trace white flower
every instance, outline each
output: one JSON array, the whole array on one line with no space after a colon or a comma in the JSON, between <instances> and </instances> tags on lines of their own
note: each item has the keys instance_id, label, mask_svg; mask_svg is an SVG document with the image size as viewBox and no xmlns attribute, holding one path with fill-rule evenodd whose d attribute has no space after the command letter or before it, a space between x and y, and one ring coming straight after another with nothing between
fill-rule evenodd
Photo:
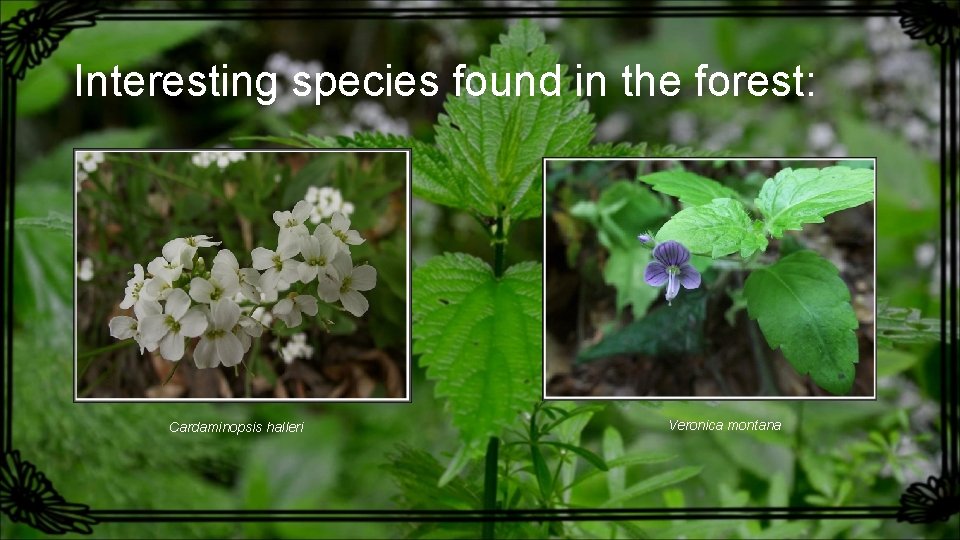
<instances>
[{"instance_id":1,"label":"white flower","mask_svg":"<svg viewBox=\"0 0 960 540\"><path fill-rule=\"evenodd\" d=\"M208 151L194 154L191 158L192 163L197 166L206 168L215 163L222 170L234 162L245 160L245 153L238 151Z\"/></svg>"},{"instance_id":2,"label":"white flower","mask_svg":"<svg viewBox=\"0 0 960 540\"><path fill-rule=\"evenodd\" d=\"M173 289L168 296L163 314L156 314L147 316L140 320L140 331L147 343L159 343L159 349L161 356L170 361L178 361L184 355L184 339L201 336L206 329L208 324L207 318L199 308L190 308L190 298L182 289Z\"/></svg>"},{"instance_id":3,"label":"white flower","mask_svg":"<svg viewBox=\"0 0 960 540\"><path fill-rule=\"evenodd\" d=\"M91 173L97 170L99 164L105 161L105 155L103 152L95 151L81 151L77 153L77 162L79 169L87 173Z\"/></svg>"},{"instance_id":4,"label":"white flower","mask_svg":"<svg viewBox=\"0 0 960 540\"><path fill-rule=\"evenodd\" d=\"M301 313L310 316L315 316L318 312L318 306L316 298L310 295L302 294L285 298L276 303L272 310L274 315L285 323L289 329L300 325L302 321Z\"/></svg>"},{"instance_id":5,"label":"white flower","mask_svg":"<svg viewBox=\"0 0 960 540\"><path fill-rule=\"evenodd\" d=\"M234 275L238 283L240 293L252 302L256 302L260 301L260 294L257 289L260 285L260 274L255 270L251 268L240 268L237 258L231 251L225 249L219 251L214 259L211 272L211 276L222 282L226 282L230 280L230 275Z\"/></svg>"},{"instance_id":6,"label":"white flower","mask_svg":"<svg viewBox=\"0 0 960 540\"><path fill-rule=\"evenodd\" d=\"M304 222L308 219L311 210L310 205L307 201L302 200L297 202L292 211L277 211L273 213L273 219L276 224L280 228L279 243L283 243L291 238L295 238L308 235L309 233Z\"/></svg>"},{"instance_id":7,"label":"white flower","mask_svg":"<svg viewBox=\"0 0 960 540\"><path fill-rule=\"evenodd\" d=\"M312 346L306 343L306 333L298 333L293 335L289 341L280 349L279 353L284 362L288 364L292 363L296 358L309 358L313 355L314 349Z\"/></svg>"},{"instance_id":8,"label":"white flower","mask_svg":"<svg viewBox=\"0 0 960 540\"><path fill-rule=\"evenodd\" d=\"M273 320L273 315L262 306L254 309L250 316L250 318L258 322L263 326L269 328Z\"/></svg>"},{"instance_id":9,"label":"white flower","mask_svg":"<svg viewBox=\"0 0 960 540\"><path fill-rule=\"evenodd\" d=\"M376 271L371 265L363 265L353 268L350 256L340 251L332 263L338 274L336 278L327 275L321 276L318 287L318 295L326 302L333 302L339 299L345 310L358 317L364 314L369 308L369 304L366 298L358 292L373 289L376 283Z\"/></svg>"},{"instance_id":10,"label":"white flower","mask_svg":"<svg viewBox=\"0 0 960 540\"><path fill-rule=\"evenodd\" d=\"M210 237L206 235L198 235L182 238L176 238L167 242L162 249L163 258L172 263L179 262L184 268L189 270L193 268L193 259L199 247L210 247L219 245L222 242L216 242L210 241Z\"/></svg>"},{"instance_id":11,"label":"white flower","mask_svg":"<svg viewBox=\"0 0 960 540\"><path fill-rule=\"evenodd\" d=\"M211 304L223 298L231 299L236 295L239 290L239 282L236 274L231 273L223 275L223 280L213 275L208 279L197 277L192 278L190 285L190 297L197 302L207 304Z\"/></svg>"},{"instance_id":12,"label":"white flower","mask_svg":"<svg viewBox=\"0 0 960 540\"><path fill-rule=\"evenodd\" d=\"M139 264L134 264L134 276L128 281L124 291L125 297L119 305L120 309L128 309L142 298L150 298L150 294L144 288L152 279L145 278L143 266Z\"/></svg>"},{"instance_id":13,"label":"white flower","mask_svg":"<svg viewBox=\"0 0 960 540\"><path fill-rule=\"evenodd\" d=\"M105 160L104 152L81 151L76 153L76 163L77 167L76 180L76 190L78 193L81 189L81 184L88 179L89 174L97 170L99 164Z\"/></svg>"},{"instance_id":14,"label":"white flower","mask_svg":"<svg viewBox=\"0 0 960 540\"><path fill-rule=\"evenodd\" d=\"M171 262L162 257L156 257L147 265L147 270L153 277L145 282L143 290L149 297L159 300L165 300L170 292L173 288L173 283L181 276L183 269L182 265L178 262Z\"/></svg>"},{"instance_id":15,"label":"white flower","mask_svg":"<svg viewBox=\"0 0 960 540\"><path fill-rule=\"evenodd\" d=\"M351 221L345 215L340 212L335 212L332 217L330 227L334 236L340 241L340 250L349 254L349 249L348 245L360 245L365 241L360 235L358 231L349 229Z\"/></svg>"},{"instance_id":16,"label":"white flower","mask_svg":"<svg viewBox=\"0 0 960 540\"><path fill-rule=\"evenodd\" d=\"M127 339L131 338L135 339L140 346L141 355L146 350L153 351L157 349L158 345L156 342L148 342L140 332L138 320L142 320L149 316L162 314L162 309L159 302L146 298L134 305L135 319L127 316L118 316L111 319L109 323L110 335L117 339Z\"/></svg>"},{"instance_id":17,"label":"white flower","mask_svg":"<svg viewBox=\"0 0 960 540\"><path fill-rule=\"evenodd\" d=\"M210 323L200 339L194 352L194 360L198 368L213 368L221 364L228 367L240 364L244 353L244 349L240 339L232 332L239 321L241 312L239 306L230 299L224 298L212 303L210 307Z\"/></svg>"},{"instance_id":18,"label":"white flower","mask_svg":"<svg viewBox=\"0 0 960 540\"><path fill-rule=\"evenodd\" d=\"M251 338L261 337L264 328L259 321L250 316L241 315L238 324L234 327L233 331L242 344L244 354L251 348Z\"/></svg>"},{"instance_id":19,"label":"white flower","mask_svg":"<svg viewBox=\"0 0 960 540\"><path fill-rule=\"evenodd\" d=\"M276 252L262 247L255 248L251 253L255 269L264 271L261 277L261 287L266 291L276 291L284 283L288 286L299 279L298 267L300 263L291 259L299 253L299 247L294 238L288 238L281 242Z\"/></svg>"},{"instance_id":20,"label":"white flower","mask_svg":"<svg viewBox=\"0 0 960 540\"><path fill-rule=\"evenodd\" d=\"M300 237L300 249L304 260L299 266L298 270L300 280L306 284L317 278L320 274L333 272L332 262L338 251L339 242L333 235L329 227L324 224L319 224L312 235Z\"/></svg>"},{"instance_id":21,"label":"white flower","mask_svg":"<svg viewBox=\"0 0 960 540\"><path fill-rule=\"evenodd\" d=\"M93 263L90 258L85 258L80 261L77 270L77 278L82 281L90 281L94 276L94 272Z\"/></svg>"}]
</instances>

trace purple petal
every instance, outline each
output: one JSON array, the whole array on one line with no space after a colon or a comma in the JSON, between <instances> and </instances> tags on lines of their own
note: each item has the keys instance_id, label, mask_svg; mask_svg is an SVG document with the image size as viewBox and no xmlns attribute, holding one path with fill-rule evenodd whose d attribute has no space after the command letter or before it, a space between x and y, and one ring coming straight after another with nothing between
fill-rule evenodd
<instances>
[{"instance_id":1,"label":"purple petal","mask_svg":"<svg viewBox=\"0 0 960 540\"><path fill-rule=\"evenodd\" d=\"M685 289L695 289L699 287L701 283L701 275L692 265L685 265L680 268L679 278L680 282Z\"/></svg>"},{"instance_id":2,"label":"purple petal","mask_svg":"<svg viewBox=\"0 0 960 540\"><path fill-rule=\"evenodd\" d=\"M657 287L661 286L668 281L668 273L666 267L658 261L652 261L645 267L644 278L645 282L649 285Z\"/></svg>"},{"instance_id":3,"label":"purple petal","mask_svg":"<svg viewBox=\"0 0 960 540\"><path fill-rule=\"evenodd\" d=\"M676 275L672 274L668 274L668 282L666 290L665 299L670 303L677 295L679 291L680 287L680 282Z\"/></svg>"},{"instance_id":4,"label":"purple petal","mask_svg":"<svg viewBox=\"0 0 960 540\"><path fill-rule=\"evenodd\" d=\"M657 245L654 249L653 254L655 258L666 266L680 266L688 262L690 258L690 251L677 241L670 240Z\"/></svg>"}]
</instances>

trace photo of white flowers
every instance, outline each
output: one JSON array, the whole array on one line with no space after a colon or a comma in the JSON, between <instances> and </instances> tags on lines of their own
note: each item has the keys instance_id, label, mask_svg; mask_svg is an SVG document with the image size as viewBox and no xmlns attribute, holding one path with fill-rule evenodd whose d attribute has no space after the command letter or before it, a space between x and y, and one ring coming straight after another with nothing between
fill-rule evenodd
<instances>
[{"instance_id":1,"label":"photo of white flowers","mask_svg":"<svg viewBox=\"0 0 960 540\"><path fill-rule=\"evenodd\" d=\"M875 159L652 158L648 159L545 159L544 235L545 395L546 399L873 399L876 394Z\"/></svg>"},{"instance_id":2,"label":"photo of white flowers","mask_svg":"<svg viewBox=\"0 0 960 540\"><path fill-rule=\"evenodd\" d=\"M257 151L231 149L195 151L75 150L76 182L75 399L79 401L192 400L292 400L409 401L409 242L408 225L410 157L408 151L282 150Z\"/></svg>"}]
</instances>

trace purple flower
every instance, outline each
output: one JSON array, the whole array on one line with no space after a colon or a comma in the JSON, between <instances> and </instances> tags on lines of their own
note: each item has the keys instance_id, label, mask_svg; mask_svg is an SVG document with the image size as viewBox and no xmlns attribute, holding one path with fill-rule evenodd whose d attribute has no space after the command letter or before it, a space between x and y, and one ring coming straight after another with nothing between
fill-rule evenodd
<instances>
[{"instance_id":1,"label":"purple flower","mask_svg":"<svg viewBox=\"0 0 960 540\"><path fill-rule=\"evenodd\" d=\"M646 245L650 243L652 239L652 237L648 234L642 234L637 236L637 238L640 243Z\"/></svg>"},{"instance_id":2,"label":"purple flower","mask_svg":"<svg viewBox=\"0 0 960 540\"><path fill-rule=\"evenodd\" d=\"M690 256L690 251L678 242L671 240L658 244L653 251L653 256L655 260L650 262L645 269L644 278L647 284L658 287L667 284L665 297L669 304L677 295L681 285L687 289L694 289L700 286L701 280L700 273L689 264Z\"/></svg>"}]
</instances>

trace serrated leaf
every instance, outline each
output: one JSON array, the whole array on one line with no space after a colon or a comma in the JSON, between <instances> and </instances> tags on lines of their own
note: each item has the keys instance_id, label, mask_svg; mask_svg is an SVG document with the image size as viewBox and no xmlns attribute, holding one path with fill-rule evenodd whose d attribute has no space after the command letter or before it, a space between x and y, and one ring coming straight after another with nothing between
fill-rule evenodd
<instances>
[{"instance_id":1,"label":"serrated leaf","mask_svg":"<svg viewBox=\"0 0 960 540\"><path fill-rule=\"evenodd\" d=\"M765 250L767 246L766 238L753 221L739 201L727 198L720 198L703 205L688 207L675 214L657 233L657 241L675 240L681 243L694 254L708 254L715 258L739 251L742 257L749 257L758 250Z\"/></svg>"},{"instance_id":2,"label":"serrated leaf","mask_svg":"<svg viewBox=\"0 0 960 540\"><path fill-rule=\"evenodd\" d=\"M557 70L558 56L545 42L543 34L533 22L523 21L512 26L507 35L501 36L501 43L492 47L490 56L480 58L479 65L470 67L469 72L483 73L487 81L486 93L478 97L471 96L463 89L460 96L448 96L436 127L436 144L446 158L454 184L463 184L465 200L463 205L487 216L505 215L517 220L537 216L540 212L541 165L543 156L575 155L585 149L593 135L593 122L586 102L578 99L572 89L566 66L560 66L560 96L544 96L539 87L540 75ZM506 73L518 74L525 71L534 74L534 96L527 91L509 97L493 95L491 74L497 73L498 88L503 89Z\"/></svg>"},{"instance_id":3,"label":"serrated leaf","mask_svg":"<svg viewBox=\"0 0 960 540\"><path fill-rule=\"evenodd\" d=\"M702 290L682 291L671 306L662 306L619 330L605 337L596 345L580 353L576 361L586 361L621 354L644 354L654 356L666 355L671 356L700 352L703 346L702 329L706 311L706 295ZM642 285L659 295L659 289L644 284Z\"/></svg>"},{"instance_id":4,"label":"serrated leaf","mask_svg":"<svg viewBox=\"0 0 960 540\"><path fill-rule=\"evenodd\" d=\"M652 186L655 191L678 198L684 205L701 205L709 203L718 198L738 199L738 193L716 181L697 174L679 169L638 176L639 180Z\"/></svg>"},{"instance_id":5,"label":"serrated leaf","mask_svg":"<svg viewBox=\"0 0 960 540\"><path fill-rule=\"evenodd\" d=\"M414 272L414 353L420 355L420 363L427 368L427 376L436 382L436 395L447 397L453 420L465 443L476 449L491 436L499 435L502 428L514 420L518 412L530 410L541 398L541 360L542 312L541 265L537 263L522 263L509 268L502 277L496 278L488 265L479 259L465 254L447 254L432 259Z\"/></svg>"},{"instance_id":6,"label":"serrated leaf","mask_svg":"<svg viewBox=\"0 0 960 540\"><path fill-rule=\"evenodd\" d=\"M784 169L765 182L755 202L757 207L765 218L764 226L767 232L778 239L786 230L800 230L805 223L822 223L824 216L837 211L861 205L874 199L874 171L869 169L835 166L824 168Z\"/></svg>"},{"instance_id":7,"label":"serrated leaf","mask_svg":"<svg viewBox=\"0 0 960 540\"><path fill-rule=\"evenodd\" d=\"M855 332L859 325L856 315L850 303L850 293L834 265L813 251L800 251L783 258L770 267L753 271L747 278L744 289L749 316L758 322L768 344L774 349L780 348L786 358L800 374L809 374L815 383L826 390L838 395L848 394L852 387L855 371L854 366L859 360L858 344Z\"/></svg>"}]
</instances>

